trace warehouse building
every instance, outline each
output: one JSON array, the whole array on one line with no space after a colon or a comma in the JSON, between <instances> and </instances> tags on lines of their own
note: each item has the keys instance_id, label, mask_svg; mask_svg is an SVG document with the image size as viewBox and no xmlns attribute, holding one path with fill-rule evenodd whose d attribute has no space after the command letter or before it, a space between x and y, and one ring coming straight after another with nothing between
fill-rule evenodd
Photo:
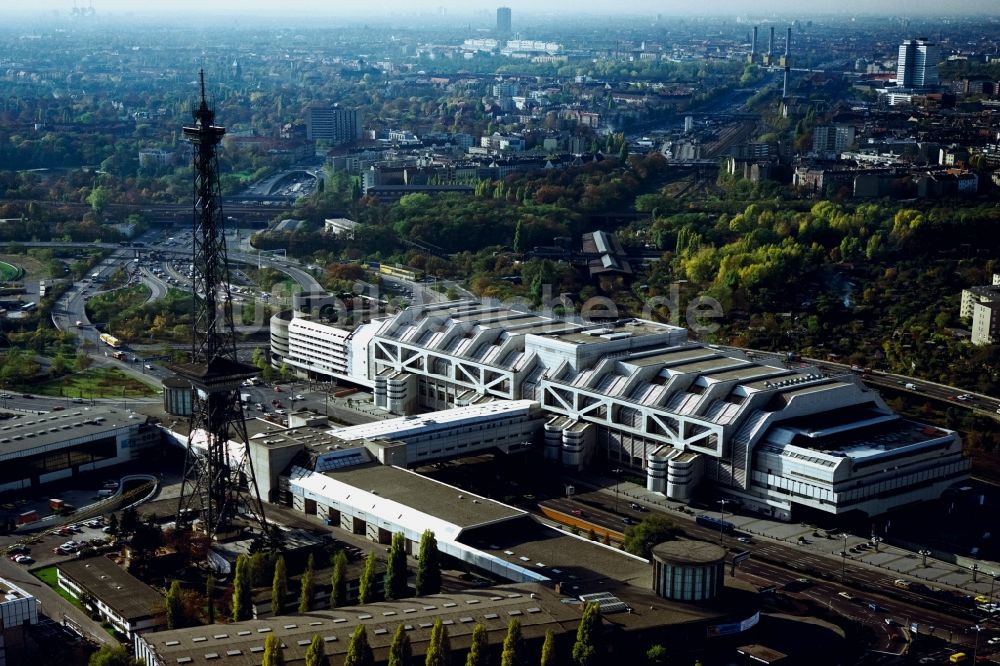
<instances>
[{"instance_id":1,"label":"warehouse building","mask_svg":"<svg viewBox=\"0 0 1000 666\"><path fill-rule=\"evenodd\" d=\"M47 483L131 461L143 451L159 444L161 440L160 431L145 418L123 409L111 407L81 407L37 415L18 415L0 423L0 492L33 489Z\"/></svg>"}]
</instances>

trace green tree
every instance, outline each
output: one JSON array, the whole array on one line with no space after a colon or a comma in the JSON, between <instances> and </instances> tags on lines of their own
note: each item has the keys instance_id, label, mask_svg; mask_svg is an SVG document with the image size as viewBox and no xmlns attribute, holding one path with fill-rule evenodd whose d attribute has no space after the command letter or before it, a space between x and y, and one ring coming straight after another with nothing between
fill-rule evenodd
<instances>
[{"instance_id":1,"label":"green tree","mask_svg":"<svg viewBox=\"0 0 1000 666\"><path fill-rule=\"evenodd\" d=\"M598 654L598 633L601 627L601 619L598 605L594 603L587 603L584 607L577 633L575 642L572 649L572 658L576 666L593 666L596 662Z\"/></svg>"},{"instance_id":2,"label":"green tree","mask_svg":"<svg viewBox=\"0 0 1000 666\"><path fill-rule=\"evenodd\" d=\"M283 612L285 601L288 591L286 562L283 556L279 556L276 562L274 572L272 583L271 606L272 614L277 615Z\"/></svg>"},{"instance_id":3,"label":"green tree","mask_svg":"<svg viewBox=\"0 0 1000 666\"><path fill-rule=\"evenodd\" d=\"M346 601L346 570L348 561L346 554L343 550L339 550L335 555L333 559L333 569L331 577L331 590L330 607L333 608L343 605Z\"/></svg>"},{"instance_id":4,"label":"green tree","mask_svg":"<svg viewBox=\"0 0 1000 666\"><path fill-rule=\"evenodd\" d=\"M515 228L515 232L513 244L514 253L522 253L523 249L522 245L523 241L522 229L523 225L523 219L518 219Z\"/></svg>"},{"instance_id":5,"label":"green tree","mask_svg":"<svg viewBox=\"0 0 1000 666\"><path fill-rule=\"evenodd\" d=\"M314 591L314 555L310 554L307 562L307 566L301 578L300 585L300 595L298 609L298 613L305 613L311 610Z\"/></svg>"},{"instance_id":6,"label":"green tree","mask_svg":"<svg viewBox=\"0 0 1000 666\"><path fill-rule=\"evenodd\" d=\"M242 554L237 557L234 579L234 589L232 599L232 621L237 622L248 620L253 616L251 586L247 556Z\"/></svg>"},{"instance_id":7,"label":"green tree","mask_svg":"<svg viewBox=\"0 0 1000 666\"><path fill-rule=\"evenodd\" d=\"M619 154L619 159L624 165L627 161L629 156L629 152L628 147L626 142L623 142L620 149Z\"/></svg>"},{"instance_id":8,"label":"green tree","mask_svg":"<svg viewBox=\"0 0 1000 666\"><path fill-rule=\"evenodd\" d=\"M180 628L183 624L183 610L181 596L182 591L179 581L173 580L165 597L165 608L167 628L168 630Z\"/></svg>"},{"instance_id":9,"label":"green tree","mask_svg":"<svg viewBox=\"0 0 1000 666\"><path fill-rule=\"evenodd\" d=\"M448 634L447 628L440 619L437 619L432 629L425 659L425 666L448 666L450 655L450 640Z\"/></svg>"},{"instance_id":10,"label":"green tree","mask_svg":"<svg viewBox=\"0 0 1000 666\"><path fill-rule=\"evenodd\" d=\"M520 621L516 618L512 618L509 622L507 632L504 639L501 655L501 666L526 666L525 651Z\"/></svg>"},{"instance_id":11,"label":"green tree","mask_svg":"<svg viewBox=\"0 0 1000 666\"><path fill-rule=\"evenodd\" d=\"M374 600L374 584L376 569L376 558L373 550L367 556L359 583L359 604L364 605Z\"/></svg>"},{"instance_id":12,"label":"green tree","mask_svg":"<svg viewBox=\"0 0 1000 666\"><path fill-rule=\"evenodd\" d=\"M101 215L105 210L110 202L111 196L109 190L103 186L97 186L91 191L86 200L91 206L94 213Z\"/></svg>"},{"instance_id":13,"label":"green tree","mask_svg":"<svg viewBox=\"0 0 1000 666\"><path fill-rule=\"evenodd\" d=\"M550 629L546 631L546 632L541 652L540 666L556 666L555 643L555 633Z\"/></svg>"},{"instance_id":14,"label":"green tree","mask_svg":"<svg viewBox=\"0 0 1000 666\"><path fill-rule=\"evenodd\" d=\"M666 648L662 645L656 644L647 649L646 656L648 662L653 665L666 663L667 655Z\"/></svg>"},{"instance_id":15,"label":"green tree","mask_svg":"<svg viewBox=\"0 0 1000 666\"><path fill-rule=\"evenodd\" d=\"M374 659L372 651L368 641L365 626L362 624L356 627L351 637L344 660L344 666L374 666Z\"/></svg>"},{"instance_id":16,"label":"green tree","mask_svg":"<svg viewBox=\"0 0 1000 666\"><path fill-rule=\"evenodd\" d=\"M423 596L439 593L441 588L441 574L438 548L434 533L430 530L425 530L422 535L420 544L416 580L416 595Z\"/></svg>"},{"instance_id":17,"label":"green tree","mask_svg":"<svg viewBox=\"0 0 1000 666\"><path fill-rule=\"evenodd\" d=\"M305 666L328 666L328 661L325 652L323 637L317 634L313 636L312 641L305 653Z\"/></svg>"},{"instance_id":18,"label":"green tree","mask_svg":"<svg viewBox=\"0 0 1000 666\"><path fill-rule=\"evenodd\" d=\"M402 532L393 534L391 544L388 555L387 568L384 580L384 592L386 600L401 599L408 596L405 542L405 536Z\"/></svg>"},{"instance_id":19,"label":"green tree","mask_svg":"<svg viewBox=\"0 0 1000 666\"><path fill-rule=\"evenodd\" d=\"M484 625L477 623L472 634L471 645L466 660L466 666L488 666L489 649L488 636L488 632Z\"/></svg>"},{"instance_id":20,"label":"green tree","mask_svg":"<svg viewBox=\"0 0 1000 666\"><path fill-rule=\"evenodd\" d=\"M213 576L209 575L206 579L206 587L205 591L207 614L207 619L209 624L215 624L215 603L214 599L215 595L215 580Z\"/></svg>"},{"instance_id":21,"label":"green tree","mask_svg":"<svg viewBox=\"0 0 1000 666\"><path fill-rule=\"evenodd\" d=\"M673 537L675 529L674 523L667 517L657 514L652 514L635 525L625 528L623 545L626 551L648 559L654 546Z\"/></svg>"},{"instance_id":22,"label":"green tree","mask_svg":"<svg viewBox=\"0 0 1000 666\"><path fill-rule=\"evenodd\" d=\"M387 666L410 666L412 659L412 647L410 639L403 624L399 624L394 635L393 640L390 646Z\"/></svg>"},{"instance_id":23,"label":"green tree","mask_svg":"<svg viewBox=\"0 0 1000 666\"><path fill-rule=\"evenodd\" d=\"M261 666L284 666L284 658L283 651L280 640L273 634L268 634L265 640Z\"/></svg>"},{"instance_id":24,"label":"green tree","mask_svg":"<svg viewBox=\"0 0 1000 666\"><path fill-rule=\"evenodd\" d=\"M124 646L115 644L117 645L104 645L96 652L91 655L88 661L88 666L142 666L142 662L132 656Z\"/></svg>"}]
</instances>

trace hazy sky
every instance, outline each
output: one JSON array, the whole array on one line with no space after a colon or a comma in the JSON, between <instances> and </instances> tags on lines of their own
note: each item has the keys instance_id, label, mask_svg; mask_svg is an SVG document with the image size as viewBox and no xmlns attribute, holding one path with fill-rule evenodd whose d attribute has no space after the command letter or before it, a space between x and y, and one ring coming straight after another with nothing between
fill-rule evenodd
<instances>
[{"instance_id":1,"label":"hazy sky","mask_svg":"<svg viewBox=\"0 0 1000 666\"><path fill-rule=\"evenodd\" d=\"M997 13L998 0L837 0L711 0L707 2L688 0L505 0L496 1L472 0L381 0L370 3L341 0L294 0L279 2L272 0L92 0L98 13L208 11L216 13L257 13L308 14L327 16L337 15L438 13L442 9L453 15L466 15L493 11L496 6L503 4L521 13L582 12L596 14L629 14L646 13L683 14L702 13L744 15L749 11L758 16L773 12L807 18L811 15L835 13L856 13L893 15L979 13ZM74 6L74 0L0 0L0 13L12 12L32 14L56 10L68 14ZM91 0L75 0L79 6L87 6Z\"/></svg>"}]
</instances>

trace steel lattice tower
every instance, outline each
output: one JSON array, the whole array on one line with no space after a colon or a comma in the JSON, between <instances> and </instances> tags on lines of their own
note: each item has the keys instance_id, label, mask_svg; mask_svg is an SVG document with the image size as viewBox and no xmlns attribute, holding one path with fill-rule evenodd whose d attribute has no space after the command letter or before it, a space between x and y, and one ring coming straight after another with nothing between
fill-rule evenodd
<instances>
[{"instance_id":1,"label":"steel lattice tower","mask_svg":"<svg viewBox=\"0 0 1000 666\"><path fill-rule=\"evenodd\" d=\"M256 368L237 361L234 325L218 168L218 148L226 129L214 124L215 114L207 105L203 70L201 71L201 105L193 111L194 125L183 127L183 134L193 145L193 186L194 194L192 262L194 267L192 289L193 300L192 345L189 361L174 365L170 368L193 386L193 399L189 438L177 518L179 527L189 525L191 516L200 508L205 532L211 538L235 532L232 519L241 512L266 535L267 524L249 453L249 444L240 393L241 382L256 373ZM203 437L204 448L195 444Z\"/></svg>"}]
</instances>

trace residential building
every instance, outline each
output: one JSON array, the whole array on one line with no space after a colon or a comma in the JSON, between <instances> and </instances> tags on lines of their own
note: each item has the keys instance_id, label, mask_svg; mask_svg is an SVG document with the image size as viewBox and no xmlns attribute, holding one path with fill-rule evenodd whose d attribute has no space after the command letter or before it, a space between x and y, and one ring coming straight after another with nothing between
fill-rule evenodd
<instances>
[{"instance_id":1,"label":"residential building","mask_svg":"<svg viewBox=\"0 0 1000 666\"><path fill-rule=\"evenodd\" d=\"M839 125L835 126L822 125L814 127L812 151L820 155L838 155L854 143L855 137L855 127L848 125Z\"/></svg>"},{"instance_id":2,"label":"residential building","mask_svg":"<svg viewBox=\"0 0 1000 666\"><path fill-rule=\"evenodd\" d=\"M896 83L898 87L910 89L917 89L937 86L939 82L938 73L938 64L940 60L940 51L938 46L930 42L925 38L920 38L915 40L906 40L900 45L898 53Z\"/></svg>"},{"instance_id":3,"label":"residential building","mask_svg":"<svg viewBox=\"0 0 1000 666\"><path fill-rule=\"evenodd\" d=\"M960 316L964 319L972 319L972 331L971 342L976 345L995 344L1000 341L1000 274L994 274L992 278L992 284L987 286L975 286L962 291L960 310Z\"/></svg>"},{"instance_id":4,"label":"residential building","mask_svg":"<svg viewBox=\"0 0 1000 666\"><path fill-rule=\"evenodd\" d=\"M90 558L64 561L57 564L57 579L59 587L84 603L90 605L116 630L131 639L139 633L155 630L166 625L164 597L151 587L130 574L107 557L99 556Z\"/></svg>"},{"instance_id":5,"label":"residential building","mask_svg":"<svg viewBox=\"0 0 1000 666\"><path fill-rule=\"evenodd\" d=\"M159 169L169 166L173 158L173 153L162 149L140 149L138 152L138 159L140 168L147 169Z\"/></svg>"},{"instance_id":6,"label":"residential building","mask_svg":"<svg viewBox=\"0 0 1000 666\"><path fill-rule=\"evenodd\" d=\"M317 140L326 140L336 145L352 144L361 138L362 124L360 110L342 108L337 105L329 106L318 104L312 104L306 110L306 117L307 139L312 141Z\"/></svg>"},{"instance_id":7,"label":"residential building","mask_svg":"<svg viewBox=\"0 0 1000 666\"><path fill-rule=\"evenodd\" d=\"M971 342L977 345L997 344L1000 340L1000 300L983 303L975 303L973 310L973 320Z\"/></svg>"},{"instance_id":8,"label":"residential building","mask_svg":"<svg viewBox=\"0 0 1000 666\"><path fill-rule=\"evenodd\" d=\"M326 218L324 221L324 233L335 235L343 235L347 237L353 237L354 232L359 223L353 220L345 218Z\"/></svg>"}]
</instances>

